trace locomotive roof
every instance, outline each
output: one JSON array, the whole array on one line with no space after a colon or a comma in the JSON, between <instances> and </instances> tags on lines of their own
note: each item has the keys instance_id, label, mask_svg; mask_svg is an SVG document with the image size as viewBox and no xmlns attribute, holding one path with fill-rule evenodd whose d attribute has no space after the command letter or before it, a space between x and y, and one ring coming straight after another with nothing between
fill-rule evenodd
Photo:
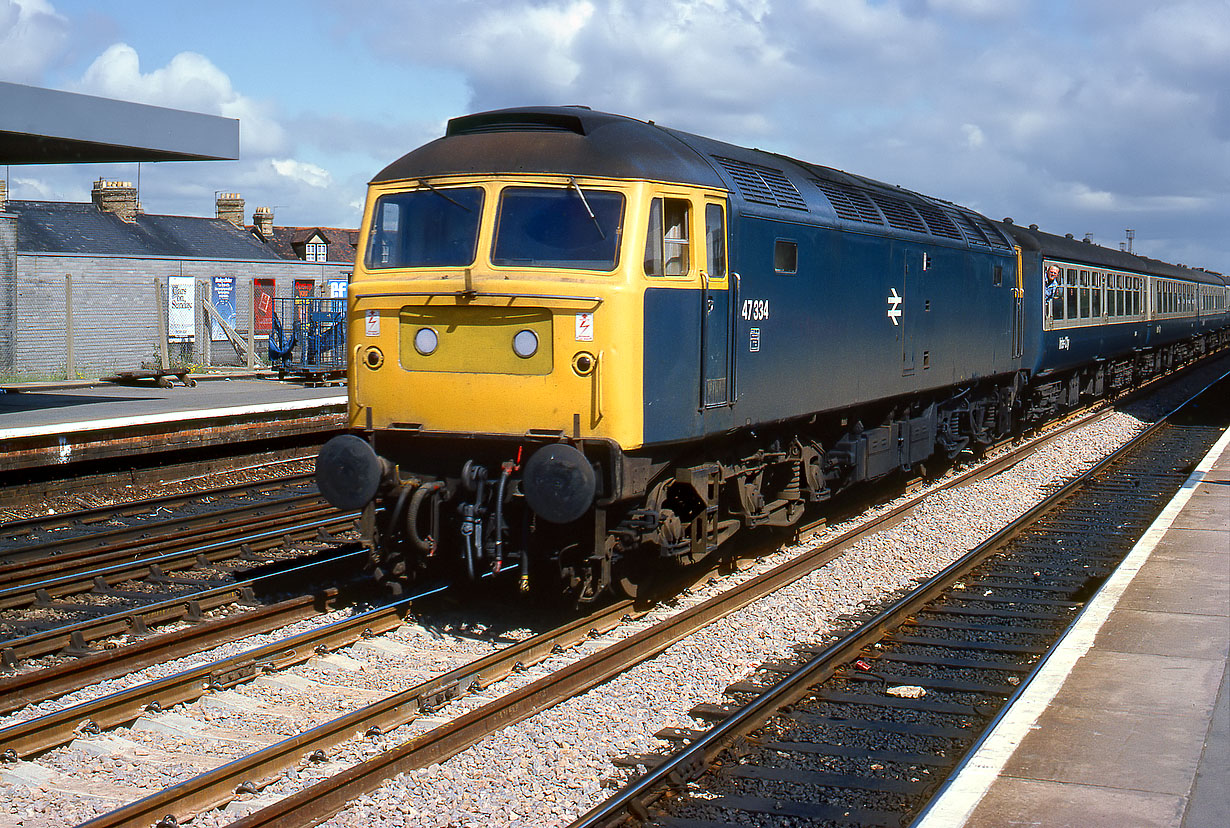
<instances>
[{"instance_id":1,"label":"locomotive roof","mask_svg":"<svg viewBox=\"0 0 1230 828\"><path fill-rule=\"evenodd\" d=\"M794 222L811 222L874 234L914 237L941 244L978 247L1010 255L1013 248L1007 236L985 217L956 205L856 175L759 150L745 148L619 115L592 111L583 107L529 107L489 111L451 119L445 136L403 156L376 175L372 183L457 174L540 173L669 181L728 190L738 202L741 213Z\"/></svg>"},{"instance_id":2,"label":"locomotive roof","mask_svg":"<svg viewBox=\"0 0 1230 828\"><path fill-rule=\"evenodd\" d=\"M1014 242L1023 248L1080 261L1220 284L1228 281L1218 274L1169 264L1002 222L995 222L967 208L850 173L759 150L745 148L627 117L578 107L521 107L478 113L450 119L445 135L394 161L372 179L374 183L448 175L536 173L666 181L727 190L739 200L742 213L795 222L808 220L857 232L902 236L934 243L988 249L1011 256Z\"/></svg>"},{"instance_id":3,"label":"locomotive roof","mask_svg":"<svg viewBox=\"0 0 1230 828\"><path fill-rule=\"evenodd\" d=\"M1024 227L1006 221L996 223L1014 239L1023 249L1037 251L1048 257L1118 269L1152 274L1218 285L1224 285L1230 282L1224 275L1215 272L1173 264L1075 239L1071 236L1061 236L1041 231L1034 226Z\"/></svg>"},{"instance_id":4,"label":"locomotive roof","mask_svg":"<svg viewBox=\"0 0 1230 828\"><path fill-rule=\"evenodd\" d=\"M643 178L721 188L726 186L709 163L673 134L648 122L578 107L547 107L497 110L450 119L446 135L411 152L389 165L375 176L372 183L453 174L543 173L620 178Z\"/></svg>"}]
</instances>

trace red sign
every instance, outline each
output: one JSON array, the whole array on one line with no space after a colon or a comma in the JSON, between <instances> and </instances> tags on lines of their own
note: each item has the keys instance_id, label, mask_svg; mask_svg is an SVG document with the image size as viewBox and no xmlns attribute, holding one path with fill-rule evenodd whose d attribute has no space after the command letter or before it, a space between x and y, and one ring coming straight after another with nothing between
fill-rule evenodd
<instances>
[{"instance_id":1,"label":"red sign","mask_svg":"<svg viewBox=\"0 0 1230 828\"><path fill-rule=\"evenodd\" d=\"M271 279L254 279L254 306L255 332L268 333L272 331L272 299L275 289L275 281Z\"/></svg>"}]
</instances>

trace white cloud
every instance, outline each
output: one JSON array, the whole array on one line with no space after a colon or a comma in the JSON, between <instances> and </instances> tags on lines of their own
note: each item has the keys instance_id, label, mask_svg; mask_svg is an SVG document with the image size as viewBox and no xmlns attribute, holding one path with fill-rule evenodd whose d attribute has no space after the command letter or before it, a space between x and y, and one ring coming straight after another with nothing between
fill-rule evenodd
<instances>
[{"instance_id":1,"label":"white cloud","mask_svg":"<svg viewBox=\"0 0 1230 828\"><path fill-rule=\"evenodd\" d=\"M207 58L192 52L182 52L174 56L165 66L146 73L141 72L138 52L128 44L118 43L107 48L87 69L76 87L77 91L125 100L236 118L241 121L241 153L270 154L286 149L286 137L280 124L266 111L266 107L236 91L227 75Z\"/></svg>"},{"instance_id":2,"label":"white cloud","mask_svg":"<svg viewBox=\"0 0 1230 828\"><path fill-rule=\"evenodd\" d=\"M290 159L271 159L270 163L274 170L281 176L317 189L328 188L332 183L332 178L328 171L317 165Z\"/></svg>"},{"instance_id":3,"label":"white cloud","mask_svg":"<svg viewBox=\"0 0 1230 828\"><path fill-rule=\"evenodd\" d=\"M67 41L70 23L45 0L0 0L0 80L19 83L36 84L48 66L57 59Z\"/></svg>"}]
</instances>

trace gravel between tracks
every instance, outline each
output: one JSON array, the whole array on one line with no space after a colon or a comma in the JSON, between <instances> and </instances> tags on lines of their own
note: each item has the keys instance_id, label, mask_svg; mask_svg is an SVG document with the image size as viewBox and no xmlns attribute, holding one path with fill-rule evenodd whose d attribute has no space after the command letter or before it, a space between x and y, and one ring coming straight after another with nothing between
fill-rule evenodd
<instances>
[{"instance_id":1,"label":"gravel between tracks","mask_svg":"<svg viewBox=\"0 0 1230 828\"><path fill-rule=\"evenodd\" d=\"M1059 438L1029 458L991 479L940 494L899 524L859 544L822 569L698 633L612 681L505 730L445 762L398 776L323 824L337 828L381 828L385 826L540 826L565 824L598 803L631 777L611 766L613 757L663 750L652 734L665 727L697 727L686 712L698 703L724 703L723 690L761 662L791 655L793 646L813 642L836 627L840 616L932 575L1126 441L1187 397L1176 389ZM764 558L737 578L749 578L780 563L787 551ZM554 659L512 678L518 686L536 679L558 664ZM204 826L220 825L251 809L235 802L225 820L209 814L197 821ZM272 786L279 795L287 794L309 782L307 772ZM686 607L731 584L729 580L709 586L678 604ZM668 612L664 609L636 624L620 626L618 634L630 635ZM477 706L480 700L464 698L446 712L452 717ZM426 728L412 724L389 735L391 744ZM606 645L606 636L568 654L572 658ZM310 773L315 778L340 769L333 764ZM843 526L835 525L815 544L841 533ZM344 749L336 756L340 761L354 760Z\"/></svg>"},{"instance_id":2,"label":"gravel between tracks","mask_svg":"<svg viewBox=\"0 0 1230 828\"><path fill-rule=\"evenodd\" d=\"M822 569L698 633L623 676L503 731L445 762L399 776L325 823L336 828L382 828L386 826L536 826L565 824L603 799L627 777L610 764L614 757L663 749L652 734L664 727L696 727L686 711L698 703L724 701L722 690L764 661L790 656L794 645L814 642L839 626L839 618L933 574L1126 441L1183 398L1182 391L1170 391L1058 439L1034 455L989 480L941 494L896 525L859 544ZM331 762L289 770L260 795L241 797L223 811L198 815L193 826L221 826L263 805L439 724L440 718L414 722L374 740L355 740L330 752ZM746 571L714 583L646 617L513 676L482 694L461 699L436 714L451 719L580 657L610 644L613 635L631 635L657 620L779 564L791 549L762 558ZM0 785L8 798L9 814L56 814L47 792L19 785ZM820 543L849 527L841 523L812 542Z\"/></svg>"}]
</instances>

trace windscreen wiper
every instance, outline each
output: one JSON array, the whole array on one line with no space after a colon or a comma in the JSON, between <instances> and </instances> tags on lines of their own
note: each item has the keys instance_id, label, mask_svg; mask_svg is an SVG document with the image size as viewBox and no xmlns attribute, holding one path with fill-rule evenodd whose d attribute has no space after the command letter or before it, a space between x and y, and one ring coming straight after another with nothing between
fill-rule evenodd
<instances>
[{"instance_id":1,"label":"windscreen wiper","mask_svg":"<svg viewBox=\"0 0 1230 828\"><path fill-rule=\"evenodd\" d=\"M605 235L599 222L595 214L588 203L584 194L574 178L569 178L569 186L574 189L580 198L585 209L589 217L598 231L601 238L605 241Z\"/></svg>"},{"instance_id":2,"label":"windscreen wiper","mask_svg":"<svg viewBox=\"0 0 1230 828\"><path fill-rule=\"evenodd\" d=\"M424 187L453 204L468 212L473 212L472 209L450 197L446 193L435 187L426 181L420 180L419 184Z\"/></svg>"}]
</instances>

